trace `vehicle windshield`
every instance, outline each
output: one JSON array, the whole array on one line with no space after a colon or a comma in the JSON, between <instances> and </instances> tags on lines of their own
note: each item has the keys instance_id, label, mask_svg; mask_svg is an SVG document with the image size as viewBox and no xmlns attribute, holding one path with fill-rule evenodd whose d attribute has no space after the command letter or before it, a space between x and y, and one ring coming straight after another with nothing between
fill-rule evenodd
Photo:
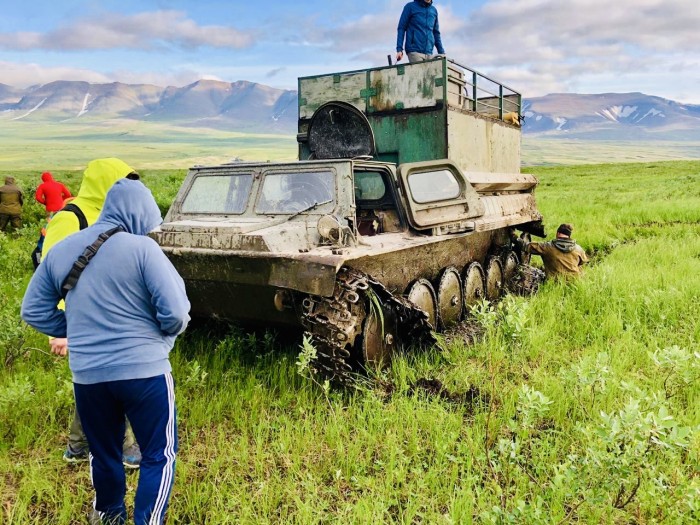
<instances>
[{"instance_id":1,"label":"vehicle windshield","mask_svg":"<svg viewBox=\"0 0 700 525\"><path fill-rule=\"evenodd\" d=\"M319 172L267 173L263 181L262 190L256 206L255 211L260 214L288 214L297 213L310 208L317 204L333 202L335 193L335 175L329 171Z\"/></svg>"},{"instance_id":2,"label":"vehicle windshield","mask_svg":"<svg viewBox=\"0 0 700 525\"><path fill-rule=\"evenodd\" d=\"M253 181L253 174L232 174L212 176L198 176L194 181L182 204L182 213L241 214L246 210Z\"/></svg>"}]
</instances>

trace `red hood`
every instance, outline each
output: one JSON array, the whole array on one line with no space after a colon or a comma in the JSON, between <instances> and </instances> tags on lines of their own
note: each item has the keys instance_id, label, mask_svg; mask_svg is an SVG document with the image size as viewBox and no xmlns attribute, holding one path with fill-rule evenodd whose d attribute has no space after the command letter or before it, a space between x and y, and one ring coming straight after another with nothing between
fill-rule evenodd
<instances>
[{"instance_id":1,"label":"red hood","mask_svg":"<svg viewBox=\"0 0 700 525\"><path fill-rule=\"evenodd\" d=\"M53 181L52 174L49 172L43 172L41 176L43 182L48 182Z\"/></svg>"}]
</instances>

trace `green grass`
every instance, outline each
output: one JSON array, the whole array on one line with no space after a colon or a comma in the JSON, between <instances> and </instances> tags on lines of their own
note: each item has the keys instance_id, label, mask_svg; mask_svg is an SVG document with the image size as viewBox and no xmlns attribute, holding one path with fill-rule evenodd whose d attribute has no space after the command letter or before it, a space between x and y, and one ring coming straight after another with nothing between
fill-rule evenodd
<instances>
[{"instance_id":1,"label":"green grass","mask_svg":"<svg viewBox=\"0 0 700 525\"><path fill-rule=\"evenodd\" d=\"M593 163L601 164L606 163L668 161L700 158L700 142L691 138L687 140L674 140L670 139L614 141L610 140L585 140L562 137L552 138L525 134L522 140L522 157L524 166L551 165L573 165Z\"/></svg>"},{"instance_id":2,"label":"green grass","mask_svg":"<svg viewBox=\"0 0 700 525\"><path fill-rule=\"evenodd\" d=\"M534 298L510 298L479 315L486 335L477 345L444 338L435 348L402 356L352 391L325 391L296 372L297 348L267 335L249 334L234 328L223 334L199 329L180 338L172 355L178 401L180 450L168 523L456 523L653 523L686 524L700 520L700 175L700 161L665 162L528 168L542 181L536 195L551 234L560 222L573 222L575 238L593 257L582 279L572 283L546 283ZM0 354L6 366L0 372L0 523L81 523L93 496L86 467L68 468L61 460L72 407L70 376L66 361L48 356L45 338L21 325L17 318L20 298L31 273L29 258L41 214L39 206L28 206L26 225L17 238L0 235ZM144 178L164 208L185 173L180 170L145 171ZM424 379L438 379L452 395L446 400L419 386ZM25 189L35 183L36 173L18 172ZM59 172L75 188L78 172ZM130 474L128 497L132 500L137 477Z\"/></svg>"}]
</instances>

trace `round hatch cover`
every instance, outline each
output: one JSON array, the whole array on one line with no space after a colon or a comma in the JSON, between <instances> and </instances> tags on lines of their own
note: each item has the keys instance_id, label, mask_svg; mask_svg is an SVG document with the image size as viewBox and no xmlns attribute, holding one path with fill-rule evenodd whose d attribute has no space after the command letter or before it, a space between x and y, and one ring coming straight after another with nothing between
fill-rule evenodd
<instances>
[{"instance_id":1,"label":"round hatch cover","mask_svg":"<svg viewBox=\"0 0 700 525\"><path fill-rule=\"evenodd\" d=\"M318 108L313 115L309 124L308 133L308 142L309 148L315 159L329 159L352 158L366 156L373 157L375 152L375 144L373 132L368 120L362 112L350 104L342 102L329 102Z\"/></svg>"}]
</instances>

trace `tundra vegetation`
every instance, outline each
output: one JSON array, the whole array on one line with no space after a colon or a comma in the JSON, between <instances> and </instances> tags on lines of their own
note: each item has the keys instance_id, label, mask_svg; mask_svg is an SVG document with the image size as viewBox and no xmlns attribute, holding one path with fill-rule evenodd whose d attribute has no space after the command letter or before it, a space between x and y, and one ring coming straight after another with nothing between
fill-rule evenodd
<instances>
[{"instance_id":1,"label":"tundra vegetation","mask_svg":"<svg viewBox=\"0 0 700 525\"><path fill-rule=\"evenodd\" d=\"M239 328L203 327L185 333L172 353L179 411L180 454L169 514L169 523L447 523L688 523L700 520L700 162L694 161L530 168L542 180L536 194L551 234L560 221L575 224L574 236L593 258L582 279L568 283L546 282L535 297L512 297L476 308L471 316L483 334L471 344L457 331L441 338L434 348L403 353L387 371L372 371L351 389L330 389L308 377L309 344L293 343L272 333L248 333ZM30 257L43 216L38 204L25 206L25 225L17 236L0 236L0 523L82 523L93 498L88 467L68 467L61 458L72 408L72 389L67 361L47 354L47 340L19 321L19 304L31 273ZM185 171L144 171L144 178L164 211L175 194ZM38 178L37 173L14 173L29 196ZM81 173L56 171L55 176L77 191ZM128 498L132 501L137 477L128 475Z\"/></svg>"}]
</instances>

